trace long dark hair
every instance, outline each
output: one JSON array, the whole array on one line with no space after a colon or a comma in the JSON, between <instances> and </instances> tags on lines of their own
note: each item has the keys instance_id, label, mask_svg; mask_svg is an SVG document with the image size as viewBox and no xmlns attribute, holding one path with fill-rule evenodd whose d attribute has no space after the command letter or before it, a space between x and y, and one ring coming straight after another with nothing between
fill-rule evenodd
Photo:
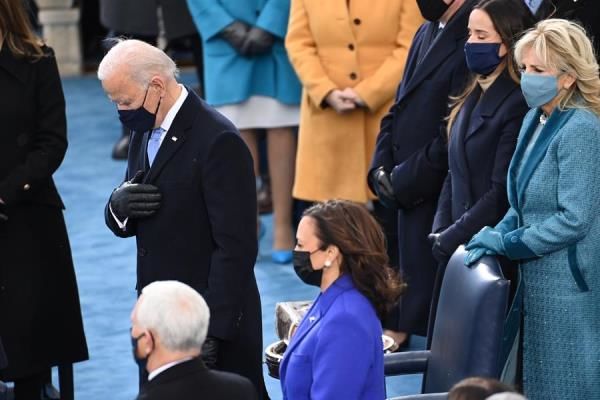
<instances>
[{"instance_id":1,"label":"long dark hair","mask_svg":"<svg viewBox=\"0 0 600 400\"><path fill-rule=\"evenodd\" d=\"M305 211L303 215L313 218L316 224L316 236L320 240L322 250L331 245L337 246L342 256L341 273L350 275L357 289L370 300L381 318L395 305L406 288L405 284L400 277L389 265L389 259L387 255L385 235L379 225L364 206L349 201L339 200L331 200L326 202L316 204Z\"/></svg>"},{"instance_id":2,"label":"long dark hair","mask_svg":"<svg viewBox=\"0 0 600 400\"><path fill-rule=\"evenodd\" d=\"M507 53L503 61L504 67L514 82L519 83L520 79L519 69L514 57L513 49L515 44L524 32L532 26L535 22L534 18L529 10L522 0L480 0L473 9L477 9L485 12L490 18L496 31L500 37L507 50ZM452 125L458 113L469 96L476 88L478 75L474 75L471 79L464 92L455 98L450 98L453 102L448 121L447 130L450 135Z\"/></svg>"},{"instance_id":3,"label":"long dark hair","mask_svg":"<svg viewBox=\"0 0 600 400\"><path fill-rule=\"evenodd\" d=\"M8 48L15 57L25 57L35 60L44 56L45 54L42 48L43 43L35 34L31 26L23 0L0 0L0 47L7 46Z\"/></svg>"}]
</instances>

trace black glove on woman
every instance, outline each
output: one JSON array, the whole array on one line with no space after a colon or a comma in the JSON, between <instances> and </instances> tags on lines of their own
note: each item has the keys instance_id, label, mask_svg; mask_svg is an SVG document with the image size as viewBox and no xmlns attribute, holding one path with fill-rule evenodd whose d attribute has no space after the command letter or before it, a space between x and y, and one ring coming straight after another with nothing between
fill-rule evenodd
<instances>
[{"instance_id":1,"label":"black glove on woman","mask_svg":"<svg viewBox=\"0 0 600 400\"><path fill-rule=\"evenodd\" d=\"M264 54L269 52L275 41L275 37L270 33L262 29L257 27L252 27L246 36L244 43L242 47L242 54L249 56L255 56Z\"/></svg>"},{"instance_id":2,"label":"black glove on woman","mask_svg":"<svg viewBox=\"0 0 600 400\"><path fill-rule=\"evenodd\" d=\"M245 46L245 42L249 29L248 25L243 22L239 21L235 21L220 31L220 36L228 42L238 53L243 54L245 50L242 48Z\"/></svg>"}]
</instances>

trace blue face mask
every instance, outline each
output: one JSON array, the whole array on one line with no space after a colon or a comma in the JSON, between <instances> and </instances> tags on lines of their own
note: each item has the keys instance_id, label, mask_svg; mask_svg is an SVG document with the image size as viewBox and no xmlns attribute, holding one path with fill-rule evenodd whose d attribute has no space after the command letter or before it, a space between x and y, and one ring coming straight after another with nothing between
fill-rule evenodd
<instances>
[{"instance_id":1,"label":"blue face mask","mask_svg":"<svg viewBox=\"0 0 600 400\"><path fill-rule=\"evenodd\" d=\"M154 113L151 113L143 107L147 96L149 87L147 87L142 105L138 109L132 110L118 110L119 118L123 125L129 129L138 132L145 132L154 128L156 118L156 114L160 106L161 99L160 98L156 109Z\"/></svg>"},{"instance_id":2,"label":"blue face mask","mask_svg":"<svg viewBox=\"0 0 600 400\"><path fill-rule=\"evenodd\" d=\"M521 87L525 100L530 108L540 107L548 103L558 95L558 77L551 75L543 75L527 73L522 73L521 78Z\"/></svg>"},{"instance_id":3,"label":"blue face mask","mask_svg":"<svg viewBox=\"0 0 600 400\"><path fill-rule=\"evenodd\" d=\"M483 75L488 75L494 71L503 59L504 58L499 56L499 50L502 43L472 43L466 42L464 48L467 66L472 72Z\"/></svg>"}]
</instances>

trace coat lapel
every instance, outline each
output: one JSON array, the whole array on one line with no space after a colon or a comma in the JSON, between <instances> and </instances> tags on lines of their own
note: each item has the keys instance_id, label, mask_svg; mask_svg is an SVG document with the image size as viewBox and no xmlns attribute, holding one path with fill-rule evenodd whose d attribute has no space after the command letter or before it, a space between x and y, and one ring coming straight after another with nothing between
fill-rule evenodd
<instances>
[{"instance_id":1,"label":"coat lapel","mask_svg":"<svg viewBox=\"0 0 600 400\"><path fill-rule=\"evenodd\" d=\"M544 157L550 144L562 127L570 118L575 111L574 109L562 111L557 109L553 112L540 133L527 158L523 159L524 154L528 144L539 123L539 117L542 111L538 108L526 129L523 138L518 145L509 169L509 194L512 204L520 208L524 193L531 178L537 167Z\"/></svg>"},{"instance_id":2,"label":"coat lapel","mask_svg":"<svg viewBox=\"0 0 600 400\"><path fill-rule=\"evenodd\" d=\"M481 92L478 86L465 101L457 117L453 128L452 129L452 135L450 139L450 151L457 155L456 159L459 172L462 176L469 176L467 161L465 151L465 138L471 126L472 116L476 107Z\"/></svg>"},{"instance_id":3,"label":"coat lapel","mask_svg":"<svg viewBox=\"0 0 600 400\"><path fill-rule=\"evenodd\" d=\"M12 75L23 84L27 83L31 69L30 66L30 62L24 59L19 59L13 56L7 45L4 45L0 50L0 68L4 69Z\"/></svg>"},{"instance_id":4,"label":"coat lapel","mask_svg":"<svg viewBox=\"0 0 600 400\"><path fill-rule=\"evenodd\" d=\"M162 170L182 146L185 142L188 131L192 125L194 117L199 107L199 100L195 94L190 88L186 87L188 95L181 108L177 114L170 128L166 133L165 138L160 146L153 163L144 179L144 183L153 183ZM146 133L145 142L146 147L149 133Z\"/></svg>"}]
</instances>

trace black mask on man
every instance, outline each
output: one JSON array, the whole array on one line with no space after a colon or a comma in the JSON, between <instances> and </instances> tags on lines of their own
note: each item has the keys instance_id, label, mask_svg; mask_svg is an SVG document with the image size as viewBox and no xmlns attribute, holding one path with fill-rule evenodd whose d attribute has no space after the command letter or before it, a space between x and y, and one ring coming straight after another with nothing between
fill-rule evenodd
<instances>
[{"instance_id":1,"label":"black mask on man","mask_svg":"<svg viewBox=\"0 0 600 400\"><path fill-rule=\"evenodd\" d=\"M132 110L118 110L119 118L123 125L129 129L138 132L145 132L154 128L156 118L156 114L160 106L162 98L160 98L156 109L153 114L144 108L144 104L147 97L149 86L146 91L142 105L138 109Z\"/></svg>"},{"instance_id":2,"label":"black mask on man","mask_svg":"<svg viewBox=\"0 0 600 400\"><path fill-rule=\"evenodd\" d=\"M433 22L439 21L439 20L449 7L455 0L452 0L451 4L447 4L442 0L417 0L418 6L423 17L427 20Z\"/></svg>"},{"instance_id":3,"label":"black mask on man","mask_svg":"<svg viewBox=\"0 0 600 400\"><path fill-rule=\"evenodd\" d=\"M144 357L138 356L138 351L137 353L138 345L138 341L147 333L142 333L141 335L136 338L136 337L131 336L132 350L132 352L134 360L140 369L145 370L148 360L150 353Z\"/></svg>"}]
</instances>

